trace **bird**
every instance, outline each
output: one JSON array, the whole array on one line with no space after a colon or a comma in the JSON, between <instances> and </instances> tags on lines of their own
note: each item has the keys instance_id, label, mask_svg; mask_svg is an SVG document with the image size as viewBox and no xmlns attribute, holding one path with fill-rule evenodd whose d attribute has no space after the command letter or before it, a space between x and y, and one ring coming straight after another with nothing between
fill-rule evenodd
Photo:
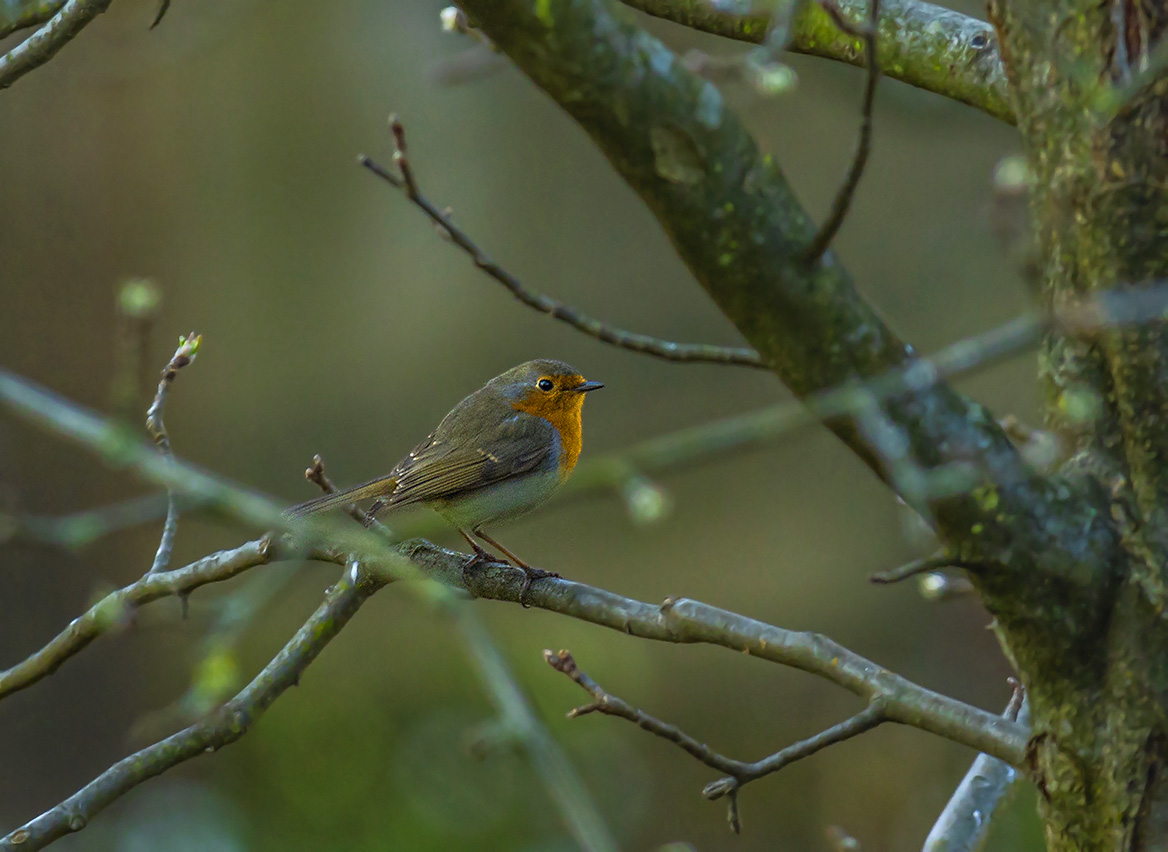
<instances>
[{"instance_id":1,"label":"bird","mask_svg":"<svg viewBox=\"0 0 1168 852\"><path fill-rule=\"evenodd\" d=\"M474 550L473 562L495 560L476 540L476 536L501 553L526 576L519 598L522 603L532 582L551 573L535 569L491 537L484 527L524 514L545 502L570 477L582 449L581 413L585 395L604 386L601 382L586 380L577 369L559 360L537 359L520 364L494 378L459 402L429 435L383 476L291 507L284 514L294 519L375 497L364 517L368 527L380 511L423 505L435 511L460 532Z\"/></svg>"}]
</instances>

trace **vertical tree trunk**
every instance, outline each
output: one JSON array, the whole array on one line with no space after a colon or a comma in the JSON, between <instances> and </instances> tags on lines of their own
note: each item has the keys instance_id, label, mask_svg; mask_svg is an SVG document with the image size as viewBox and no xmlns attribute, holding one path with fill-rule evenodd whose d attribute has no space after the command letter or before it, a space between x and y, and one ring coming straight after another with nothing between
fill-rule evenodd
<instances>
[{"instance_id":1,"label":"vertical tree trunk","mask_svg":"<svg viewBox=\"0 0 1168 852\"><path fill-rule=\"evenodd\" d=\"M1111 493L1111 519L1120 536L1122 552L1113 566L1113 594L1098 594L1099 632L1088 657L1052 671L1044 654L1019 662L1030 690L1034 723L1031 751L1051 850L1168 849L1168 814L1166 698L1168 694L1168 628L1165 624L1168 484L1168 337L1161 323L1145 323L1093 333L1058 331L1046 340L1041 367L1049 422L1076 450L1067 467L1096 477ZM1056 308L1086 294L1127 293L1168 281L1168 120L1164 98L1168 81L1156 68L1165 58L1160 40L1168 9L1152 0L1109 0L1103 3L997 0L990 4L1024 145L1034 176L1033 209L1043 264L1043 299Z\"/></svg>"}]
</instances>

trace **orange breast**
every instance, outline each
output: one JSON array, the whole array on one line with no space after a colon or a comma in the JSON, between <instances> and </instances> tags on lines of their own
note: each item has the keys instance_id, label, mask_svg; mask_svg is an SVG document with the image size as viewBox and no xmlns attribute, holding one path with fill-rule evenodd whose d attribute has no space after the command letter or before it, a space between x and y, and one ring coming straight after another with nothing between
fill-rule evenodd
<instances>
[{"instance_id":1,"label":"orange breast","mask_svg":"<svg viewBox=\"0 0 1168 852\"><path fill-rule=\"evenodd\" d=\"M551 423L558 431L561 441L561 452L559 463L561 480L568 477L577 462L582 446L581 413L584 393L569 393L550 396L541 394L530 394L523 400L512 403L512 407L520 411L541 417Z\"/></svg>"}]
</instances>

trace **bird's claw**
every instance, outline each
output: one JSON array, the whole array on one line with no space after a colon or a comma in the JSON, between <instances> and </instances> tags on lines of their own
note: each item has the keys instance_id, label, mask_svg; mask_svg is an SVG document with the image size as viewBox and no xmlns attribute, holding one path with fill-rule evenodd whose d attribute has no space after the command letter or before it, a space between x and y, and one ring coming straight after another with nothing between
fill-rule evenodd
<instances>
[{"instance_id":1,"label":"bird's claw","mask_svg":"<svg viewBox=\"0 0 1168 852\"><path fill-rule=\"evenodd\" d=\"M548 571L524 565L522 566L517 566L524 574L524 581L519 594L519 602L523 608L530 608L530 604L527 601L526 596L533 582L540 579L547 578L561 578L558 573Z\"/></svg>"}]
</instances>

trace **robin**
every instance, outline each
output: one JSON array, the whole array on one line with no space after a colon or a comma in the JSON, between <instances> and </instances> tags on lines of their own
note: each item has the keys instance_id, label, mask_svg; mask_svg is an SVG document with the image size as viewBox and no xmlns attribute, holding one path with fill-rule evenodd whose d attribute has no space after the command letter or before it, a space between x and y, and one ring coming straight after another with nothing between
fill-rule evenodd
<instances>
[{"instance_id":1,"label":"robin","mask_svg":"<svg viewBox=\"0 0 1168 852\"><path fill-rule=\"evenodd\" d=\"M353 502L375 497L364 518L368 527L379 511L423 504L439 513L460 532L474 550L476 560L491 560L492 556L475 541L472 534L495 548L526 574L520 601L534 580L550 574L533 568L491 537L484 526L521 515L544 502L570 477L582 447L581 412L585 394L604 386L599 382L586 380L574 367L557 360L533 360L519 365L498 376L460 402L425 439L384 476L292 507L285 513L293 518L325 511Z\"/></svg>"}]
</instances>

